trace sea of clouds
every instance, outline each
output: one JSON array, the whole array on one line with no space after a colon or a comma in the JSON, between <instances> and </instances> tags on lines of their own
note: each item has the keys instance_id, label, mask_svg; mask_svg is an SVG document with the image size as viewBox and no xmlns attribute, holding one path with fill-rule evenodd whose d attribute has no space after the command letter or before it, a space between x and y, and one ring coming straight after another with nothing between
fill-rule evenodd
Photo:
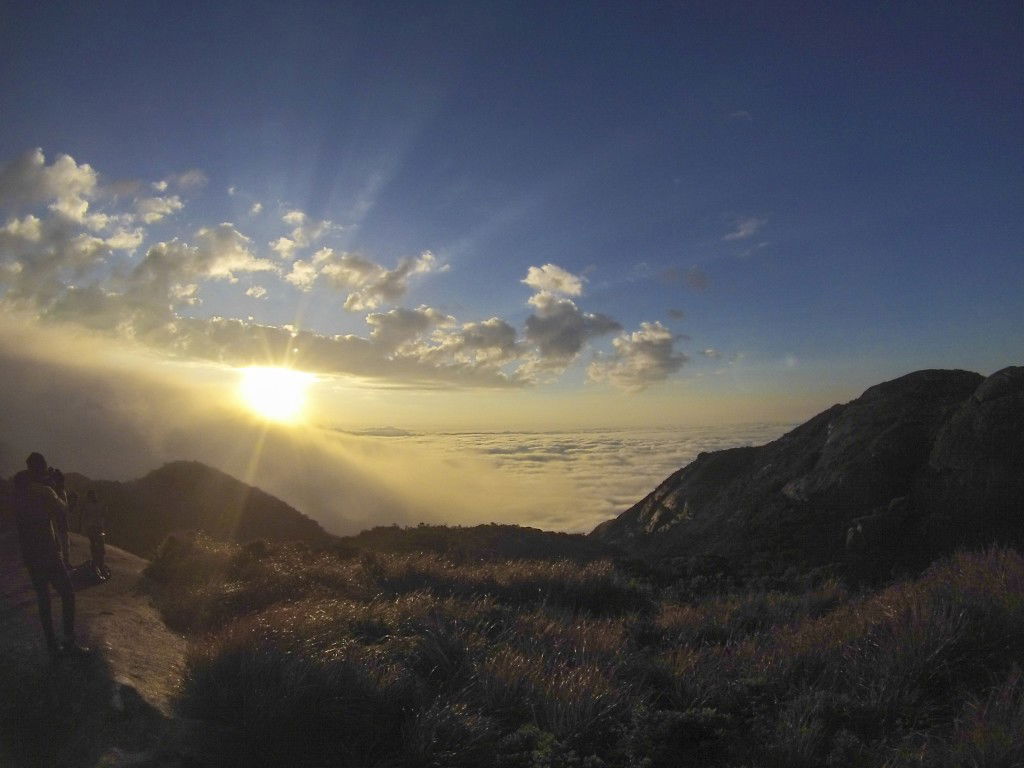
<instances>
[{"instance_id":1,"label":"sea of clouds","mask_svg":"<svg viewBox=\"0 0 1024 768\"><path fill-rule=\"evenodd\" d=\"M537 432L474 432L403 434L396 430L381 430L363 438L384 443L391 441L404 443L410 450L441 460L453 468L471 462L495 480L493 494L482 488L477 522L511 522L551 530L587 533L599 523L617 515L644 497L671 473L691 462L701 452L748 445L759 445L779 437L795 425L774 423L673 427L652 429ZM509 487L515 488L516 497L496 497L497 492L506 493Z\"/></svg>"}]
</instances>

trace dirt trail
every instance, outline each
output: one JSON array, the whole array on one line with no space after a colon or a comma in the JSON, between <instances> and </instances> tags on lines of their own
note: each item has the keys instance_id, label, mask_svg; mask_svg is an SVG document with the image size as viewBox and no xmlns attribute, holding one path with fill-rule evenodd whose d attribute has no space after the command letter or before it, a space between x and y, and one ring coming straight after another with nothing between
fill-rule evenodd
<instances>
[{"instance_id":1,"label":"dirt trail","mask_svg":"<svg viewBox=\"0 0 1024 768\"><path fill-rule=\"evenodd\" d=\"M113 547L107 547L107 562L113 577L103 584L76 577L76 635L92 652L81 660L62 659L53 664L46 656L38 618L35 595L21 561L16 535L10 530L0 531L0 700L0 765L107 766L166 766L195 764L169 744L180 742L182 723L171 716L171 699L180 682L187 642L164 625L148 596L138 588L146 560ZM88 540L72 533L71 563L78 564L89 560ZM53 594L54 626L60 636L60 600Z\"/></svg>"}]
</instances>

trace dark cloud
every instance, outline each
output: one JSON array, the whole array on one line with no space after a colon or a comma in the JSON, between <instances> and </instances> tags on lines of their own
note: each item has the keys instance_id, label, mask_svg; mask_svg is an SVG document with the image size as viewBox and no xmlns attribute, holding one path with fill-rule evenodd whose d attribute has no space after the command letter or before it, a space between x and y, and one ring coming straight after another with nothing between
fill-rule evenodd
<instances>
[{"instance_id":1,"label":"dark cloud","mask_svg":"<svg viewBox=\"0 0 1024 768\"><path fill-rule=\"evenodd\" d=\"M526 319L526 339L537 346L540 365L564 366L571 362L589 339L610 333L621 329L621 325L611 317L598 313L583 313L573 301L547 293L539 293L530 298L530 302L535 308L535 313Z\"/></svg>"},{"instance_id":2,"label":"dark cloud","mask_svg":"<svg viewBox=\"0 0 1024 768\"><path fill-rule=\"evenodd\" d=\"M609 382L624 389L636 391L663 380L681 368L688 358L674 349L675 336L660 323L642 323L638 331L621 334L613 340L614 351L610 356L596 360L589 366L588 373L593 380Z\"/></svg>"}]
</instances>

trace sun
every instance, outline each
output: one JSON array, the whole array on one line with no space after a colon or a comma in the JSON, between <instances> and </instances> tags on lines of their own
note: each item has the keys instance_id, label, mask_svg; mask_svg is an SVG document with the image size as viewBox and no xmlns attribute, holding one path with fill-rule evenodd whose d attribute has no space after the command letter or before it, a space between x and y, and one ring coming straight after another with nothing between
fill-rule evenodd
<instances>
[{"instance_id":1,"label":"sun","mask_svg":"<svg viewBox=\"0 0 1024 768\"><path fill-rule=\"evenodd\" d=\"M315 378L310 374L285 368L253 366L243 369L239 392L242 400L250 409L266 420L284 423L296 423L301 419L306 401L308 388Z\"/></svg>"}]
</instances>

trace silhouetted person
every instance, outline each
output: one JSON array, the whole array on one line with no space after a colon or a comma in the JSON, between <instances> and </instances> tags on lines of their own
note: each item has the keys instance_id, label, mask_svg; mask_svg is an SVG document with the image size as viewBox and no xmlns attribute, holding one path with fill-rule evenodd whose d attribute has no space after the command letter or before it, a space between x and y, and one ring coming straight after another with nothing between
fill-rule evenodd
<instances>
[{"instance_id":1,"label":"silhouetted person","mask_svg":"<svg viewBox=\"0 0 1024 768\"><path fill-rule=\"evenodd\" d=\"M66 514L66 505L49 484L46 461L41 454L34 452L26 459L27 469L14 476L14 496L16 520L23 560L37 595L39 613L48 650L53 658L59 651L52 622L49 588L51 583L61 598L63 625L63 651L77 654L84 650L77 645L74 634L75 596L68 572L62 559L55 531L57 519Z\"/></svg>"},{"instance_id":2,"label":"silhouetted person","mask_svg":"<svg viewBox=\"0 0 1024 768\"><path fill-rule=\"evenodd\" d=\"M105 580L111 576L105 565L105 546L104 542L105 530L105 508L98 498L95 490L87 490L86 500L82 506L81 517L82 527L89 539L93 570L98 579Z\"/></svg>"}]
</instances>

